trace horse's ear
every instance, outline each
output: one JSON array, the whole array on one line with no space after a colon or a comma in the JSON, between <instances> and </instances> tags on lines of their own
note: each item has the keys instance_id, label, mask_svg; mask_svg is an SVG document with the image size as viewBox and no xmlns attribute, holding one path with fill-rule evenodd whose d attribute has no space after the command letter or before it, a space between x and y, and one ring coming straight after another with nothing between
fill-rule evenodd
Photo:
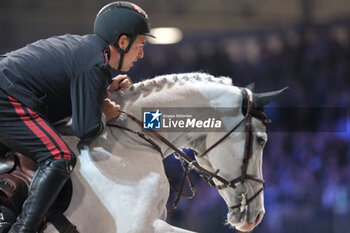
<instances>
[{"instance_id":1,"label":"horse's ear","mask_svg":"<svg viewBox=\"0 0 350 233\"><path fill-rule=\"evenodd\" d=\"M254 82L249 84L245 87L248 89L252 91L254 91L255 85L255 83Z\"/></svg>"},{"instance_id":2,"label":"horse's ear","mask_svg":"<svg viewBox=\"0 0 350 233\"><path fill-rule=\"evenodd\" d=\"M282 94L287 90L289 89L289 87L285 87L281 89L276 91L269 92L256 94L256 93L253 94L254 106L254 108L258 109L261 108L269 103L274 100Z\"/></svg>"}]
</instances>

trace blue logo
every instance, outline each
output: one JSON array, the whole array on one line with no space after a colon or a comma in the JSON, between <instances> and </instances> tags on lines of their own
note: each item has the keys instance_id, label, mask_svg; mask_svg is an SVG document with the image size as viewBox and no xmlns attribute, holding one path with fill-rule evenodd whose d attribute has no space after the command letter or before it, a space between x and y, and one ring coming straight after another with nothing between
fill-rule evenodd
<instances>
[{"instance_id":1,"label":"blue logo","mask_svg":"<svg viewBox=\"0 0 350 233\"><path fill-rule=\"evenodd\" d=\"M143 128L146 129L160 129L161 127L161 112L159 112L159 108L156 112L152 111L144 111L143 114Z\"/></svg>"}]
</instances>

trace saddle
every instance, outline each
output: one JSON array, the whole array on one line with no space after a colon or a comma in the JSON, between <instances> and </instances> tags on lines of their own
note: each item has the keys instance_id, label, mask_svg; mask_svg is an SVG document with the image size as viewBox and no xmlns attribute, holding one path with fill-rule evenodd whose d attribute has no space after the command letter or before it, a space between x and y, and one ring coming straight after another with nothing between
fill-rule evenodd
<instances>
[{"instance_id":1,"label":"saddle","mask_svg":"<svg viewBox=\"0 0 350 233\"><path fill-rule=\"evenodd\" d=\"M10 152L5 155L0 157L0 203L3 208L11 210L15 216L18 216L21 211L23 204L27 197L29 186L37 168L37 164L29 158L17 152ZM62 189L53 205L50 208L43 223L42 222L41 233L46 227L46 223L51 222L60 233L78 233L75 226L63 215L64 212L68 207L70 203L72 195L72 181L69 179Z\"/></svg>"},{"instance_id":2,"label":"saddle","mask_svg":"<svg viewBox=\"0 0 350 233\"><path fill-rule=\"evenodd\" d=\"M0 159L1 164L0 171L0 200L2 204L8 208L14 211L17 216L20 213L22 205L25 200L27 196L28 189L31 181L37 168L35 163L28 158L18 153L14 153L10 152Z\"/></svg>"}]
</instances>

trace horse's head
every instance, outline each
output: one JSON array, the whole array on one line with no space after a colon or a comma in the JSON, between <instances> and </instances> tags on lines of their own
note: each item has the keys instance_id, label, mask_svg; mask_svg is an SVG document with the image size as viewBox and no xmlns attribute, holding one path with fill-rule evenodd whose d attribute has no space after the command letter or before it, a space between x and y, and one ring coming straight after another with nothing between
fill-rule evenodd
<instances>
[{"instance_id":1,"label":"horse's head","mask_svg":"<svg viewBox=\"0 0 350 233\"><path fill-rule=\"evenodd\" d=\"M234 117L234 123L229 124L232 128L221 135L217 133L208 133L206 140L206 150L196 158L199 165L211 172L208 181L217 188L220 194L228 206L227 223L241 231L250 231L260 223L265 212L263 200L264 181L262 171L262 156L264 146L267 140L266 125L268 121L262 107L276 98L288 88L277 91L259 94L254 94L249 90L244 88L242 91L242 108L240 108L238 116Z\"/></svg>"},{"instance_id":2,"label":"horse's head","mask_svg":"<svg viewBox=\"0 0 350 233\"><path fill-rule=\"evenodd\" d=\"M268 121L262 107L279 96L285 89L273 92L258 94L253 94L249 89L233 86L230 78L216 78L207 74L195 73L162 76L137 84L127 92L115 101L124 106L124 110L135 115L141 115L141 107L172 108L210 108L217 112L227 132L190 132L168 132L164 131L161 135L165 143L157 148L165 154L175 151L179 155L183 154L177 147L187 147L194 148L201 153L196 155L196 162L182 155L187 163L184 179L188 171L195 170L212 185L216 187L226 203L229 210L227 216L227 222L241 231L250 231L261 222L265 211L263 200L264 181L262 171L262 155L264 146L267 140L266 125ZM226 107L234 110L228 117L225 112L222 116L221 111L226 112ZM126 122L126 126L135 126L134 121L130 124ZM204 110L199 113L207 116Z\"/></svg>"}]
</instances>

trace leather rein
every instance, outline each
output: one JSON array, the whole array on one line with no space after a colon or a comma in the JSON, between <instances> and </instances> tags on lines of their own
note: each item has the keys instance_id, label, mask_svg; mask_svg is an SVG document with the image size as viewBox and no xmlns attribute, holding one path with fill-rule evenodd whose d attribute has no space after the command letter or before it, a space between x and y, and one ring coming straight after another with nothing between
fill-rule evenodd
<instances>
[{"instance_id":1,"label":"leather rein","mask_svg":"<svg viewBox=\"0 0 350 233\"><path fill-rule=\"evenodd\" d=\"M219 170L212 172L199 165L197 161L190 158L180 149L175 146L156 131L152 129L144 129L153 135L176 152L174 156L181 161L181 163L184 173L179 190L173 187L179 194L174 204L174 208L176 208L181 196L188 198L194 197L195 191L191 181L189 175L192 170L199 174L201 178L205 180L210 185L219 190L230 188L236 189L238 183L245 184L246 180L251 180L262 184L262 187L252 196L248 198L247 196L248 190L240 195L241 201L240 203L228 208L231 209L240 208L241 213L245 211L248 207L248 204L256 198L264 189L265 181L257 177L247 174L247 170L252 153L252 117L258 118L260 120L264 123L269 121L263 111L254 109L253 106L253 94L248 88L242 88L241 90L247 106L243 105L242 109L246 107L246 112L245 117L220 139L201 154L196 153L195 157L202 157L217 146L228 137L242 125L245 124L245 129L246 135L244 153L241 170L241 175L233 180L229 181L218 175ZM143 133L118 125L108 123L107 126L114 127L134 133L152 145L161 155L164 158L161 148L149 137ZM190 196L182 195L185 178L189 182L189 186L193 195ZM144 123L134 116L124 111L120 110L120 112L125 114L142 128ZM214 177L223 184L218 185L213 182Z\"/></svg>"}]
</instances>

